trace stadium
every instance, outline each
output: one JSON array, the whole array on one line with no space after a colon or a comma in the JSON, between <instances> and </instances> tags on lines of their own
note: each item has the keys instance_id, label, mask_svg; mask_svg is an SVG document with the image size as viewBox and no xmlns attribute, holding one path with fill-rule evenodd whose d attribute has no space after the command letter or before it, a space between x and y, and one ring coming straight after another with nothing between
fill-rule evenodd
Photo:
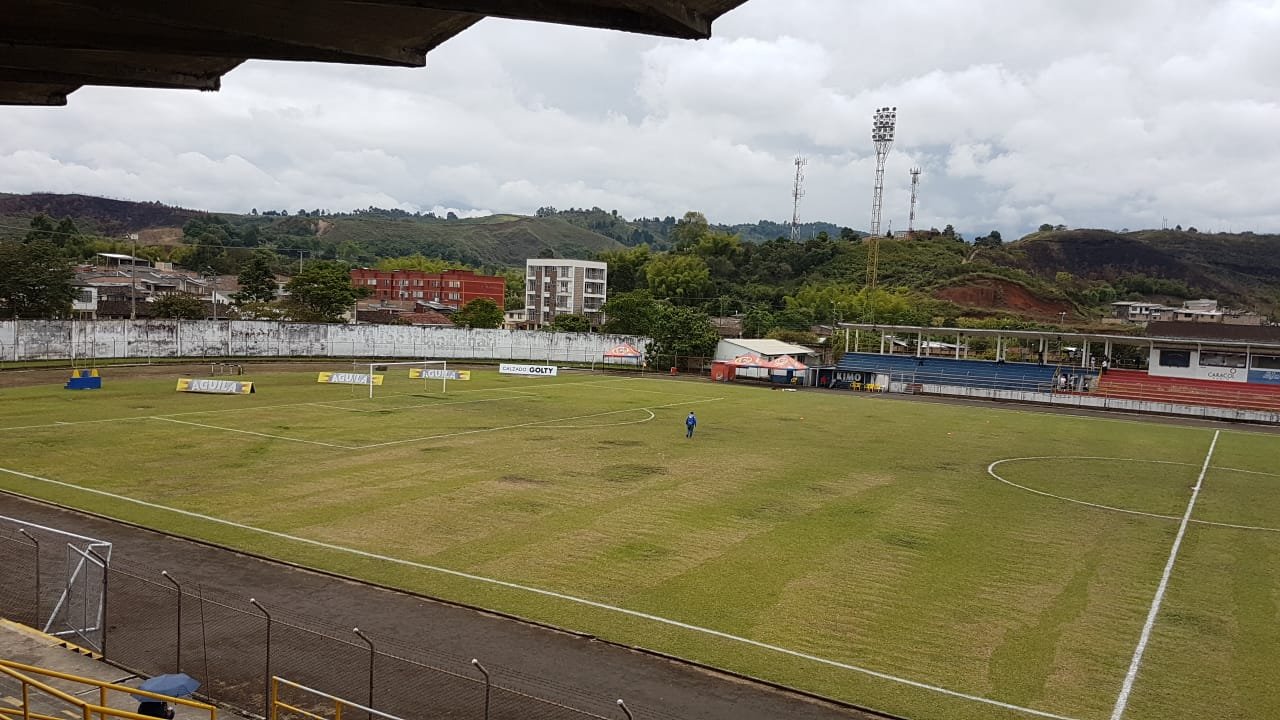
<instances>
[{"instance_id":1,"label":"stadium","mask_svg":"<svg viewBox=\"0 0 1280 720\"><path fill-rule=\"evenodd\" d=\"M216 358L205 365L100 366L94 392L66 391L65 369L8 373L0 411L7 617L60 636L142 675L180 670L204 677L209 698L245 712L270 715L270 677L400 717L472 715L489 696L494 717L618 717L615 694L648 717L1105 717L1123 692L1127 717L1259 717L1273 711L1267 670L1275 661L1273 605L1255 602L1277 587L1272 557L1280 524L1272 501L1276 439L1265 427L1047 409L917 394L814 389L779 394L771 381L713 382L603 362L617 338L599 337L589 346L540 332L547 344L518 363L521 333L482 331L511 338L480 343L492 358L421 360L321 357L306 362ZM379 612L368 608L428 597L445 627L413 629L423 601ZM693 410L700 421L692 439L684 438L684 417ZM89 554L92 538L105 538L111 557ZM1201 691L1227 667L1235 682ZM671 688L710 684L685 698Z\"/></svg>"},{"instance_id":2,"label":"stadium","mask_svg":"<svg viewBox=\"0 0 1280 720\"><path fill-rule=\"evenodd\" d=\"M1280 492L1277 480L1280 345L1274 342L842 324L845 345L806 357L732 350L709 357L648 357L645 336L234 320L0 321L0 715L10 718L126 718L167 717L328 718L737 719L1131 720L1280 717L1274 670L1280 658ZM680 39L709 38L713 22L743 0L318 1L301 17L292 3L100 3L26 1L8 28L0 103L59 106L84 85L217 90L225 73L252 59L409 66L486 16L613 29ZM1113 346L1130 341L1151 359L1143 370L1109 366Z\"/></svg>"}]
</instances>

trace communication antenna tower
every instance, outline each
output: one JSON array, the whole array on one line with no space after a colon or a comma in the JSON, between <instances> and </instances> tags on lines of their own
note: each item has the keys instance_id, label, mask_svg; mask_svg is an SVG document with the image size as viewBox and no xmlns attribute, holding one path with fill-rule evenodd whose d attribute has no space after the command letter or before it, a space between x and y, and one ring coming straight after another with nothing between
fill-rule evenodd
<instances>
[{"instance_id":1,"label":"communication antenna tower","mask_svg":"<svg viewBox=\"0 0 1280 720\"><path fill-rule=\"evenodd\" d=\"M919 167L911 168L911 194L910 209L908 231L908 237L912 236L914 232L914 222L916 215L916 209L918 197L919 181L921 170Z\"/></svg>"},{"instance_id":2,"label":"communication antenna tower","mask_svg":"<svg viewBox=\"0 0 1280 720\"><path fill-rule=\"evenodd\" d=\"M792 242L799 242L799 212L800 200L805 196L804 183L804 169L808 161L804 156L797 156L794 161L795 167L795 175L792 195L793 199L793 214L791 224L791 233L790 238Z\"/></svg>"},{"instance_id":3,"label":"communication antenna tower","mask_svg":"<svg viewBox=\"0 0 1280 720\"><path fill-rule=\"evenodd\" d=\"M868 248L867 284L871 289L876 286L878 270L878 248L880 236L884 170L887 157L894 141L896 126L896 107L883 107L876 110L873 117L872 138L876 152L876 170L872 206L872 220Z\"/></svg>"}]
</instances>

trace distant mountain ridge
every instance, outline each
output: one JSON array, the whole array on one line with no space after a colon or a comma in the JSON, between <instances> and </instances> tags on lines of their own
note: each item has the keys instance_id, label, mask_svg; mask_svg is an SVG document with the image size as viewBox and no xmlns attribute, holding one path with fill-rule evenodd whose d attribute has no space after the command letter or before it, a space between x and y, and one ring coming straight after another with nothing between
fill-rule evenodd
<instances>
[{"instance_id":1,"label":"distant mountain ridge","mask_svg":"<svg viewBox=\"0 0 1280 720\"><path fill-rule=\"evenodd\" d=\"M370 210L337 214L318 211L289 215L272 211L268 214L239 214L213 213L152 203L116 200L91 196L38 193L26 195L0 195L0 237L21 237L31 217L43 213L55 219L71 218L83 232L117 239L126 234L163 228L178 229L197 218L221 218L243 232L245 248L272 243L315 251L317 257L337 257L358 263L373 263L379 258L420 254L481 267L523 266L525 259L549 254L554 257L589 258L598 253L624 247L615 240L559 219L504 215L470 219L449 219L400 211Z\"/></svg>"},{"instance_id":2,"label":"distant mountain ridge","mask_svg":"<svg viewBox=\"0 0 1280 720\"><path fill-rule=\"evenodd\" d=\"M1073 308L1103 308L1113 300L1144 298L1170 302L1202 296L1215 298L1225 305L1271 313L1280 312L1280 235L1162 230L1119 232L1101 229L1039 231L1009 244L982 237L969 246L946 234L929 238L884 240L880 252L880 277L885 284L922 291L966 305L1018 314L1054 315ZM0 194L0 237L22 237L32 216L42 212L58 220L69 216L83 232L116 238L133 231L178 242L183 227L194 220L224 222L233 230L227 242L236 247L266 246L311 251L311 257L338 258L359 264L374 264L381 258L418 254L486 268L520 267L528 257L590 258L601 252L648 243L656 251L671 246L667 238L678 222L676 217L628 219L595 207L588 210L541 208L535 216L501 215L469 219L443 218L398 210L367 209L350 213L220 214L164 205L85 196L41 193L28 195ZM849 249L810 271L813 277L859 283L866 272L861 236L831 223L812 222L801 225L802 245L811 245L825 233L831 248ZM712 229L739 234L746 243L763 244L789 237L790 225L764 220L754 224L711 225Z\"/></svg>"}]
</instances>

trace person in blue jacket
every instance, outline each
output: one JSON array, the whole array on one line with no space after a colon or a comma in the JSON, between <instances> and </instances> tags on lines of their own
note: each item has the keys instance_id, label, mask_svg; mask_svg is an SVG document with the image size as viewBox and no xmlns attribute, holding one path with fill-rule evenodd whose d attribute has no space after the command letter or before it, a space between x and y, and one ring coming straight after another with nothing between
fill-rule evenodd
<instances>
[{"instance_id":1,"label":"person in blue jacket","mask_svg":"<svg viewBox=\"0 0 1280 720\"><path fill-rule=\"evenodd\" d=\"M685 421L686 429L686 438L690 438L693 436L694 430L697 424L697 420L695 414L691 411L688 415Z\"/></svg>"}]
</instances>

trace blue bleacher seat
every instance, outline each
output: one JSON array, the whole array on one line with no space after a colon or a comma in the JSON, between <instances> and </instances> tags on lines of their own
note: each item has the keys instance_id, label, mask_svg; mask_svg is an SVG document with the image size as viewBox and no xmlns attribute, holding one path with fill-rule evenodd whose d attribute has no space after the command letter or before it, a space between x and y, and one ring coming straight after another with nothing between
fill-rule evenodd
<instances>
[{"instance_id":1,"label":"blue bleacher seat","mask_svg":"<svg viewBox=\"0 0 1280 720\"><path fill-rule=\"evenodd\" d=\"M983 388L1049 391L1054 385L1054 380L1060 370L1058 366L1027 363L1016 363L934 357L919 357L904 354L894 355L867 353L846 353L837 364L837 370L848 372L871 372L889 374L893 380L919 384L937 384ZM1060 371L1075 375L1085 373L1092 378L1097 374L1074 367L1063 367Z\"/></svg>"}]
</instances>

